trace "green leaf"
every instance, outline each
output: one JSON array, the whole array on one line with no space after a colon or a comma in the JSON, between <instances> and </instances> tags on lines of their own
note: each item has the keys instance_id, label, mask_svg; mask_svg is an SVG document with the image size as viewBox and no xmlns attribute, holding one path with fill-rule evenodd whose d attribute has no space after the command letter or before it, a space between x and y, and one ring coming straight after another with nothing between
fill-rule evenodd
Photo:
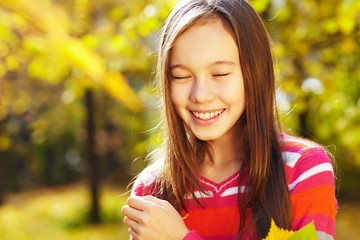
<instances>
[{"instance_id":1,"label":"green leaf","mask_svg":"<svg viewBox=\"0 0 360 240\"><path fill-rule=\"evenodd\" d=\"M318 238L316 232L315 227L313 222L310 223L304 227L300 229L301 230L295 232L295 234L290 237L289 240L317 240Z\"/></svg>"}]
</instances>

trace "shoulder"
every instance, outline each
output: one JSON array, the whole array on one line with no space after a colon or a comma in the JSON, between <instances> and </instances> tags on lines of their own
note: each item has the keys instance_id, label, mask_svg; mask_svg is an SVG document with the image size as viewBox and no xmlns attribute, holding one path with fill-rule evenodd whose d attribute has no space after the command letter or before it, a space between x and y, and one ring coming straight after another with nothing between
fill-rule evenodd
<instances>
[{"instance_id":1,"label":"shoulder","mask_svg":"<svg viewBox=\"0 0 360 240\"><path fill-rule=\"evenodd\" d=\"M284 163L286 178L290 192L293 208L293 217L292 230L298 230L307 225L308 223L313 222L315 226L319 239L334 239L335 235L335 217L337 209L337 202L335 196L335 180L332 162L329 157L328 154L322 146L310 141L300 138L294 137L289 135L281 134L279 137L279 141Z\"/></svg>"},{"instance_id":2,"label":"shoulder","mask_svg":"<svg viewBox=\"0 0 360 240\"><path fill-rule=\"evenodd\" d=\"M284 134L279 134L279 142L281 150L284 163L284 167L287 178L289 185L291 191L298 183L315 175L322 173L327 173L332 176L331 178L332 180L334 175L332 161L330 160L329 155L321 145L305 139Z\"/></svg>"},{"instance_id":3,"label":"shoulder","mask_svg":"<svg viewBox=\"0 0 360 240\"><path fill-rule=\"evenodd\" d=\"M161 173L163 168L163 161L159 160L151 164L147 167L137 176L135 180L132 188L131 195L141 196L152 195L156 197L158 184L161 177Z\"/></svg>"}]
</instances>

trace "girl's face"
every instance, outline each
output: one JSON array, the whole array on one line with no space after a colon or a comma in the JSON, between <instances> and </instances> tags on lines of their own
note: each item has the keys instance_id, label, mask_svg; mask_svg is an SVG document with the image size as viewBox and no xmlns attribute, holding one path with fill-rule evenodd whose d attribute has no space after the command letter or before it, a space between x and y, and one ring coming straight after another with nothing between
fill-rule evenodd
<instances>
[{"instance_id":1,"label":"girl's face","mask_svg":"<svg viewBox=\"0 0 360 240\"><path fill-rule=\"evenodd\" d=\"M239 60L238 49L232 35L223 25L220 19L213 19L200 24L195 24L178 37L171 51L170 63L171 85L171 98L174 104L176 111L180 117L198 139L206 141L216 140L222 137L230 136L234 130L233 126L240 117L244 110L245 106L244 83Z\"/></svg>"}]
</instances>

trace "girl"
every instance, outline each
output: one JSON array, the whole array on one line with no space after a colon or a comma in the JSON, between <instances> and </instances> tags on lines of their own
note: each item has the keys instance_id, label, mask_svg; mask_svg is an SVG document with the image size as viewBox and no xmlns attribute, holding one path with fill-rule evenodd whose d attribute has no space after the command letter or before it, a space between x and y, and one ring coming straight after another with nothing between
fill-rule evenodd
<instances>
[{"instance_id":1,"label":"girl","mask_svg":"<svg viewBox=\"0 0 360 240\"><path fill-rule=\"evenodd\" d=\"M261 239L267 236L272 218L280 228L297 230L314 221L319 239L334 239L336 204L334 189L334 177L332 164L322 147L311 142L281 133L274 109L274 71L268 35L260 17L245 0L186 0L179 3L172 11L166 23L160 44L157 77L162 96L165 138L161 156L137 177L127 205L121 209L132 239L199 239Z\"/></svg>"}]
</instances>

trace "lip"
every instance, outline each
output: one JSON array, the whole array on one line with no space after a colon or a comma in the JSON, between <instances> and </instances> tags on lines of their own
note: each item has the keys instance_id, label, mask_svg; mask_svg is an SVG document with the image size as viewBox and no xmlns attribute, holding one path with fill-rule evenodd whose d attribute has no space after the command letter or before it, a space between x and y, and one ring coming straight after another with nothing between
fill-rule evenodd
<instances>
[{"instance_id":1,"label":"lip","mask_svg":"<svg viewBox=\"0 0 360 240\"><path fill-rule=\"evenodd\" d=\"M225 108L217 108L219 109L204 110L193 109L189 109L189 111L194 112L204 113L209 112L213 112L225 110Z\"/></svg>"},{"instance_id":2,"label":"lip","mask_svg":"<svg viewBox=\"0 0 360 240\"><path fill-rule=\"evenodd\" d=\"M219 108L221 109L211 110L189 110L192 117L194 121L195 122L200 125L210 125L217 121L226 109L224 108ZM193 112L203 113L207 113L216 112L219 111L221 111L222 112L218 115L212 118L206 120L202 119L199 118L194 115Z\"/></svg>"}]
</instances>

